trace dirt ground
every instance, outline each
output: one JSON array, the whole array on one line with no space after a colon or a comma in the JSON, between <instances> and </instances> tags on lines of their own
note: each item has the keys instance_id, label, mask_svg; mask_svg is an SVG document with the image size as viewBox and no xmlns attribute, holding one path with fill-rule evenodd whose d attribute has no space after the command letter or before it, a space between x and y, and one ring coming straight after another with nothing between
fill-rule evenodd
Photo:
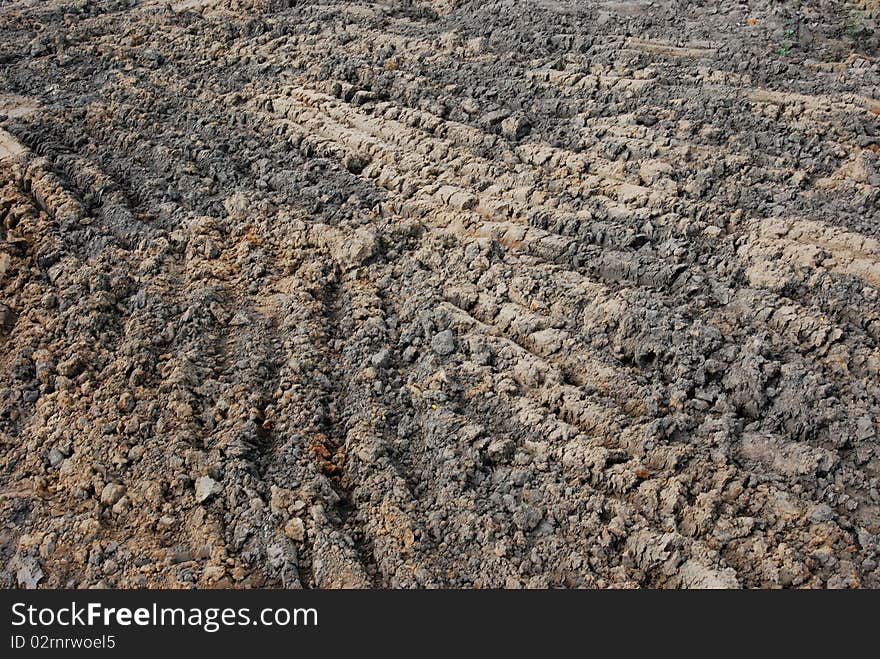
<instances>
[{"instance_id":1,"label":"dirt ground","mask_svg":"<svg viewBox=\"0 0 880 659\"><path fill-rule=\"evenodd\" d=\"M819 1L300 2L283 0L0 0L0 587L808 587L880 587L880 217L878 3Z\"/></svg>"}]
</instances>

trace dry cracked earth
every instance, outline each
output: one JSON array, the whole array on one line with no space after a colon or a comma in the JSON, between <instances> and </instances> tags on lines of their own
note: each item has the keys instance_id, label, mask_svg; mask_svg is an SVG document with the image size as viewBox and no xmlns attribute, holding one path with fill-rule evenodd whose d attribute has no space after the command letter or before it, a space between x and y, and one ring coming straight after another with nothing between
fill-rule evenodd
<instances>
[{"instance_id":1,"label":"dry cracked earth","mask_svg":"<svg viewBox=\"0 0 880 659\"><path fill-rule=\"evenodd\" d=\"M878 10L876 2L571 2L303 2L271 0L0 0L0 587L511 587L760 587L851 588L880 586L880 216Z\"/></svg>"}]
</instances>

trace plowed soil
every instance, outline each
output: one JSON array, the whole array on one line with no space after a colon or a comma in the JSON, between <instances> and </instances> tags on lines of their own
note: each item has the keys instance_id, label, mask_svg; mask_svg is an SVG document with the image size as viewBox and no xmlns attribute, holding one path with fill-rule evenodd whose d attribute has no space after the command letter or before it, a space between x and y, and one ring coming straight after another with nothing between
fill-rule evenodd
<instances>
[{"instance_id":1,"label":"plowed soil","mask_svg":"<svg viewBox=\"0 0 880 659\"><path fill-rule=\"evenodd\" d=\"M298 2L283 0L0 0L0 587L880 587L880 223L878 2L799 2Z\"/></svg>"}]
</instances>

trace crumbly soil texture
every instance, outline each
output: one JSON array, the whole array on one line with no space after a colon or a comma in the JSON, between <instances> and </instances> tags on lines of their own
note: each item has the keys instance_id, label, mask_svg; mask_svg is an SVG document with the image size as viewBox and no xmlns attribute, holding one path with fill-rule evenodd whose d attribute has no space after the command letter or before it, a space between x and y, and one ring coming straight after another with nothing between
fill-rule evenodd
<instances>
[{"instance_id":1,"label":"crumbly soil texture","mask_svg":"<svg viewBox=\"0 0 880 659\"><path fill-rule=\"evenodd\" d=\"M880 587L880 280L878 3L821 1L302 2L283 0L1 0L0 5L0 587L385 588Z\"/></svg>"}]
</instances>

